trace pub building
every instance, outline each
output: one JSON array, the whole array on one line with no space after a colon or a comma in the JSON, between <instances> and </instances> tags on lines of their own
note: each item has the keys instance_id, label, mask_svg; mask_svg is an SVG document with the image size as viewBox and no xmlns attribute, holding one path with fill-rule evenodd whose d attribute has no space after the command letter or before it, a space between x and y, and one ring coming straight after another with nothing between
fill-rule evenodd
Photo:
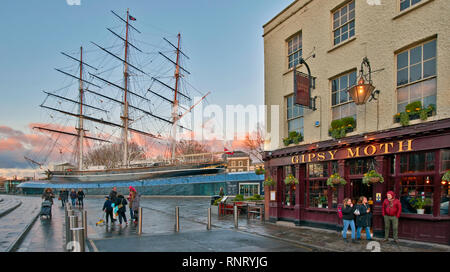
<instances>
[{"instance_id":1,"label":"pub building","mask_svg":"<svg viewBox=\"0 0 450 272\"><path fill-rule=\"evenodd\" d=\"M398 0L386 1L380 6L371 6L366 1L346 0L296 0L263 26L265 69L265 103L268 108L266 125L269 136L265 144L264 158L266 173L265 179L270 184L265 186L266 217L270 222L287 221L296 225L338 230L343 228L336 211L345 198L351 198L354 203L362 196L368 197L372 215L371 231L375 237L384 237L384 219L382 215L382 205L388 191L393 191L402 204L398 233L399 238L450 245L449 183L443 176L450 173L450 74L449 34L450 17L442 15L450 12L450 6L440 1L423 0L419 1ZM364 176L372 170L383 176L383 182L363 182ZM348 127L342 127L345 133L333 134L334 124L349 119ZM336 174L343 178L343 184L327 184L327 180ZM296 178L296 183L286 183L286 178L291 175ZM277 115L271 108L279 109ZM371 18L377 18L376 25ZM425 23L421 18L428 18Z\"/></svg>"}]
</instances>

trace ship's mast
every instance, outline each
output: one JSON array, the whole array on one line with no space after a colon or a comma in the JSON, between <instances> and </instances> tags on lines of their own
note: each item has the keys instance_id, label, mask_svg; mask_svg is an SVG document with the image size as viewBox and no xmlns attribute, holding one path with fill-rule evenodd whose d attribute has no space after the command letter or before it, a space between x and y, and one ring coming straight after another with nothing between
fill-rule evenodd
<instances>
[{"instance_id":1,"label":"ship's mast","mask_svg":"<svg viewBox=\"0 0 450 272\"><path fill-rule=\"evenodd\" d=\"M79 106L79 122L77 130L78 130L78 162L78 170L82 170L83 166L83 152L84 134L83 113L83 97L84 99L83 86L82 74L83 72L83 49L84 48L80 47L80 64L79 95L80 99Z\"/></svg>"},{"instance_id":2,"label":"ship's mast","mask_svg":"<svg viewBox=\"0 0 450 272\"><path fill-rule=\"evenodd\" d=\"M181 38L180 32L177 36L178 38L177 55L176 60L175 79L175 83L174 98L172 112L172 123L173 121L172 128L172 154L171 158L173 163L175 162L176 144L176 132L178 120L179 120L178 115L178 102L177 97L178 89L178 85L180 74L179 72L180 68L179 64L180 44L180 36Z\"/></svg>"},{"instance_id":3,"label":"ship's mast","mask_svg":"<svg viewBox=\"0 0 450 272\"><path fill-rule=\"evenodd\" d=\"M124 77L124 99L123 104L124 102L123 114L122 118L123 122L123 164L126 167L130 166L129 165L128 154L128 127L129 123L128 112L128 103L127 99L128 91L128 39L129 17L129 9L127 9L126 28L125 46Z\"/></svg>"}]
</instances>

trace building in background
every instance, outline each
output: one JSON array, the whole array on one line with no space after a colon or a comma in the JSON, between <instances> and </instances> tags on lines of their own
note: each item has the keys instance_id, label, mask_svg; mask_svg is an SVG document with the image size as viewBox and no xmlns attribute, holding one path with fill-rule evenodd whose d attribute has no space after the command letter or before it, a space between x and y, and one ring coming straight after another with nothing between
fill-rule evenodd
<instances>
[{"instance_id":1,"label":"building in background","mask_svg":"<svg viewBox=\"0 0 450 272\"><path fill-rule=\"evenodd\" d=\"M269 107L276 105L280 107L279 117L275 120L269 109L266 124L272 138L265 147L265 169L276 185L267 188L268 214L271 221L286 220L296 224L335 229L339 223L336 213L344 198L349 197L354 200L364 195L371 200L373 217L372 232L377 236L384 236L384 222L381 213L381 206L387 191L393 190L404 205L399 224L399 238L450 244L449 184L441 178L450 168L450 56L448 49L450 45L450 6L447 1L427 0L398 0L382 1L382 5L371 5L372 1L340 0L297 0L263 26L265 75L265 104ZM364 105L356 105L347 90L357 84L364 57L368 59L372 71L371 78L378 94ZM294 69L308 75L306 64L301 64L301 58L306 60L314 79L311 97L315 97L315 110L296 105L294 99ZM376 170L384 179L383 183L365 184L362 177L371 170ZM337 173L346 181L345 185L329 185L326 180ZM291 174L298 180L298 184L286 185L284 179ZM418 200L425 201L423 214L412 204ZM369 67L362 65L367 73Z\"/></svg>"},{"instance_id":2,"label":"building in background","mask_svg":"<svg viewBox=\"0 0 450 272\"><path fill-rule=\"evenodd\" d=\"M227 172L244 172L251 171L251 165L252 161L249 154L246 153L241 151L236 151L232 153L234 154L226 154L226 152L223 156L225 157L227 166Z\"/></svg>"}]
</instances>

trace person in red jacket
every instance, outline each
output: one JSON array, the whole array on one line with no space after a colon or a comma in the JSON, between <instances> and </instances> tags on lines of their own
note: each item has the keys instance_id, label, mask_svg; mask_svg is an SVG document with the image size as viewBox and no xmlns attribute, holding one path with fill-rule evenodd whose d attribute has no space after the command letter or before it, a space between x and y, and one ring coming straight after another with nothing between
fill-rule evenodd
<instances>
[{"instance_id":1,"label":"person in red jacket","mask_svg":"<svg viewBox=\"0 0 450 272\"><path fill-rule=\"evenodd\" d=\"M382 214L384 218L385 226L385 242L389 241L389 236L391 221L393 226L393 234L394 242L398 244L398 223L402 208L401 207L401 202L395 198L395 194L392 190L387 192L387 197L384 201L382 207Z\"/></svg>"}]
</instances>

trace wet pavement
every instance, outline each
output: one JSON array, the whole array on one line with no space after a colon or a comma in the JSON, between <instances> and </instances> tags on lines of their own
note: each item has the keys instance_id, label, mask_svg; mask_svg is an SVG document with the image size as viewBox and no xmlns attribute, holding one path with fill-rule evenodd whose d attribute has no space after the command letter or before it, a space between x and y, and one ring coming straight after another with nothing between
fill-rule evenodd
<instances>
[{"instance_id":1,"label":"wet pavement","mask_svg":"<svg viewBox=\"0 0 450 272\"><path fill-rule=\"evenodd\" d=\"M135 224L109 225L96 226L97 222L104 217L102 210L104 198L89 196L85 201L88 220L88 240L87 245L89 251L116 251L181 252L204 252L215 251L238 252L247 251L251 252L282 251L329 251L338 252L342 251L361 252L377 251L386 252L450 252L450 246L401 240L399 245L392 242L384 243L377 240L371 243L363 240L358 244L345 243L338 232L320 229L304 227L298 227L289 223L276 223L262 222L258 219L247 220L246 215L242 215L239 220L239 228L235 229L232 215L222 216L212 214L212 230L206 230L207 216L207 210L210 206L210 198L174 197L143 197L140 202L143 209L143 236L137 236L137 230ZM64 210L56 200L52 210L53 216L52 220L37 219L32 227L18 247L17 251L24 252L57 252L64 251ZM22 205L0 219L0 251L5 251L40 210L40 199L36 197L12 197L22 201ZM180 233L175 232L175 206L180 206ZM130 215L127 209L127 220ZM216 243L222 244L219 248ZM7 196L1 196L6 200Z\"/></svg>"}]
</instances>

